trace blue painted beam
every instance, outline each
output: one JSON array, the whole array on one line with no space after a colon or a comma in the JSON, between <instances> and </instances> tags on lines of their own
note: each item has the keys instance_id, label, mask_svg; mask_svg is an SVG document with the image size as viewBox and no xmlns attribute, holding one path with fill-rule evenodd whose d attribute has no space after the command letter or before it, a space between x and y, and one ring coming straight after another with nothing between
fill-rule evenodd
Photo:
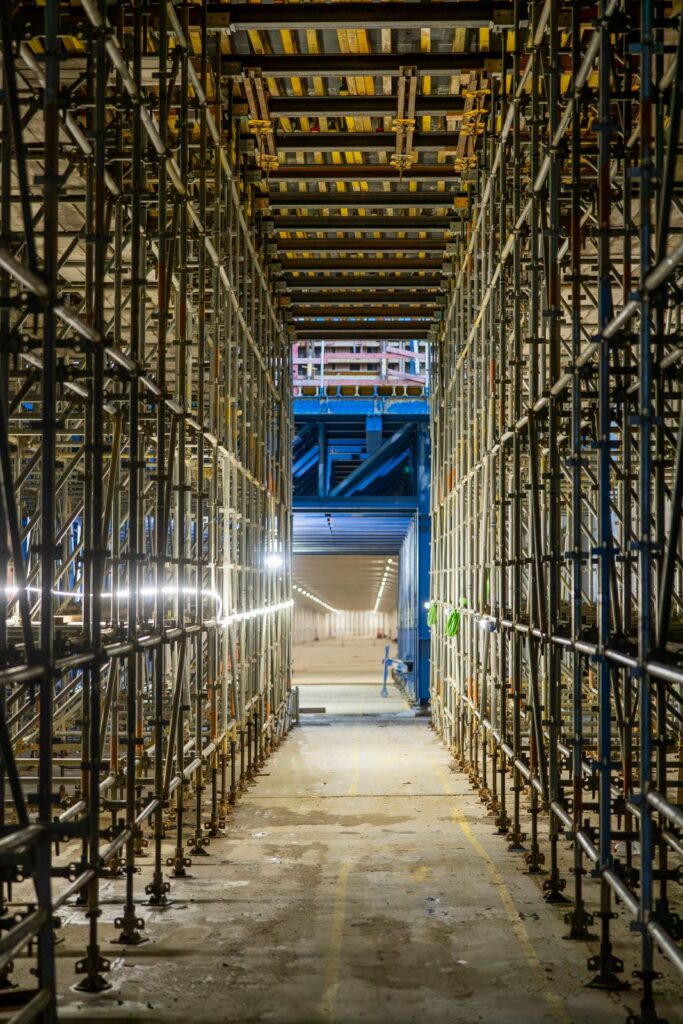
<instances>
[{"instance_id":1,"label":"blue painted beam","mask_svg":"<svg viewBox=\"0 0 683 1024\"><path fill-rule=\"evenodd\" d=\"M356 543L342 547L295 540L292 549L294 555L301 555L306 554L331 556L336 555L371 556L375 557L396 556L400 554L402 541L393 542L379 538L366 541L362 544Z\"/></svg>"},{"instance_id":2,"label":"blue painted beam","mask_svg":"<svg viewBox=\"0 0 683 1024\"><path fill-rule=\"evenodd\" d=\"M309 449L298 459L293 464L292 472L294 478L301 476L314 466L318 458L318 447L315 445Z\"/></svg>"},{"instance_id":3,"label":"blue painted beam","mask_svg":"<svg viewBox=\"0 0 683 1024\"><path fill-rule=\"evenodd\" d=\"M324 423L318 422L318 451L319 455L318 470L318 494L323 495L328 491L326 475L327 459L327 452L325 428Z\"/></svg>"},{"instance_id":4,"label":"blue painted beam","mask_svg":"<svg viewBox=\"0 0 683 1024\"><path fill-rule=\"evenodd\" d=\"M315 423L312 421L306 421L300 424L299 424L294 435L294 448L298 448L302 446L307 446L315 437L314 433Z\"/></svg>"},{"instance_id":5,"label":"blue painted beam","mask_svg":"<svg viewBox=\"0 0 683 1024\"><path fill-rule=\"evenodd\" d=\"M409 449L404 449L392 458L388 458L385 462L382 462L359 483L353 488L353 493L361 493L369 487L373 483L390 473L409 457L411 453Z\"/></svg>"},{"instance_id":6,"label":"blue painted beam","mask_svg":"<svg viewBox=\"0 0 683 1024\"><path fill-rule=\"evenodd\" d=\"M412 398L388 397L298 397L293 399L293 411L295 419L343 417L361 418L366 417L388 417L429 420L429 402L427 398L418 397Z\"/></svg>"},{"instance_id":7,"label":"blue painted beam","mask_svg":"<svg viewBox=\"0 0 683 1024\"><path fill-rule=\"evenodd\" d=\"M368 455L372 455L382 444L382 416L371 415L366 417L366 442Z\"/></svg>"},{"instance_id":8,"label":"blue painted beam","mask_svg":"<svg viewBox=\"0 0 683 1024\"><path fill-rule=\"evenodd\" d=\"M430 464L430 441L429 430L427 426L420 424L418 430L416 450L417 474L417 492L419 496L420 511L426 514L430 512L430 485L431 479Z\"/></svg>"},{"instance_id":9,"label":"blue painted beam","mask_svg":"<svg viewBox=\"0 0 683 1024\"><path fill-rule=\"evenodd\" d=\"M366 450L366 446L364 442L360 441L350 441L336 440L328 445L328 450L330 454L335 456L364 455Z\"/></svg>"},{"instance_id":10,"label":"blue painted beam","mask_svg":"<svg viewBox=\"0 0 683 1024\"><path fill-rule=\"evenodd\" d=\"M344 495L350 495L363 486L365 482L377 468L395 455L399 449L407 448L410 444L413 431L413 423L409 422L402 427L378 449L351 472L331 492L331 496Z\"/></svg>"},{"instance_id":11,"label":"blue painted beam","mask_svg":"<svg viewBox=\"0 0 683 1024\"><path fill-rule=\"evenodd\" d=\"M403 495L399 496L358 496L354 497L312 496L295 496L293 500L293 512L301 511L322 512L354 512L360 514L365 512L398 511L418 511L418 499L416 495Z\"/></svg>"}]
</instances>

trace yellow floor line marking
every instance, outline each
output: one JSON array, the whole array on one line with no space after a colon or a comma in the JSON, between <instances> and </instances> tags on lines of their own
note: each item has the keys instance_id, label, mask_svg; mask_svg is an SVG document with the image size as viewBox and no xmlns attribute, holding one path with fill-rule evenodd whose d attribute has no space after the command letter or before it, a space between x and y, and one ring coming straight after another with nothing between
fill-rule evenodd
<instances>
[{"instance_id":1,"label":"yellow floor line marking","mask_svg":"<svg viewBox=\"0 0 683 1024\"><path fill-rule=\"evenodd\" d=\"M345 920L348 880L352 867L351 862L346 862L341 865L337 881L329 947L325 968L324 989L321 1005L321 1010L323 1018L331 1022L335 1020L335 1007L339 982L339 972Z\"/></svg>"},{"instance_id":2,"label":"yellow floor line marking","mask_svg":"<svg viewBox=\"0 0 683 1024\"><path fill-rule=\"evenodd\" d=\"M485 864L490 880L497 890L499 897L528 963L537 973L543 982L543 997L551 1010L555 1019L563 1024L572 1024L572 1019L567 1010L564 1001L551 985L548 979L519 913L513 898L507 887L502 875L495 863L476 837L461 811L457 807L452 810L452 821L458 825L469 842ZM433 762L433 766L441 779L444 790L449 796L456 796L443 766Z\"/></svg>"},{"instance_id":3,"label":"yellow floor line marking","mask_svg":"<svg viewBox=\"0 0 683 1024\"><path fill-rule=\"evenodd\" d=\"M321 1011L325 1020L335 1021L335 1007L339 982L339 973L346 909L348 878L353 865L349 862L345 862L341 866L337 881L331 933L325 971L324 990L321 1005ZM358 729L354 729L354 738L352 756L353 775L347 795L353 797L358 795L360 776L360 746Z\"/></svg>"},{"instance_id":4,"label":"yellow floor line marking","mask_svg":"<svg viewBox=\"0 0 683 1024\"><path fill-rule=\"evenodd\" d=\"M353 758L353 771L352 782L348 791L348 796L357 796L360 777L360 751L358 730L354 728L354 742L352 758Z\"/></svg>"}]
</instances>

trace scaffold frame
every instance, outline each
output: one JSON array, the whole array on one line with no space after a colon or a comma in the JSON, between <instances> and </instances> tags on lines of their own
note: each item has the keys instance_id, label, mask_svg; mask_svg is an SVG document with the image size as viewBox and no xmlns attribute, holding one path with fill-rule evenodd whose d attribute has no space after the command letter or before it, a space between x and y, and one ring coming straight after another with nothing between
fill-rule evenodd
<instances>
[{"instance_id":1,"label":"scaffold frame","mask_svg":"<svg viewBox=\"0 0 683 1024\"><path fill-rule=\"evenodd\" d=\"M117 925L124 945L144 940L140 900L160 909L170 904L172 883L221 831L240 789L289 730L293 712L290 672L291 349L265 267L263 238L255 220L253 186L246 179L223 73L220 38L207 30L208 4L161 2L153 20L143 0L112 7L102 0L85 0L76 8L47 0L32 28L17 22L7 4L1 10L2 72L0 155L0 790L0 995L22 1021L56 1021L54 934L61 908L76 899L90 924L87 948L76 968L82 991L97 992L108 985L99 936L101 878L121 878L125 892ZM13 956L34 949L37 988L9 989ZM135 880L148 843L154 867L144 893ZM82 851L78 862L66 864L59 844L76 839ZM173 839L174 853L166 859L161 846Z\"/></svg>"},{"instance_id":2,"label":"scaffold frame","mask_svg":"<svg viewBox=\"0 0 683 1024\"><path fill-rule=\"evenodd\" d=\"M623 964L613 948L613 916L617 904L640 935L641 1008L632 1023L657 1021L654 988L659 962L683 972L677 884L680 872L683 766L683 669L680 658L683 447L680 356L681 320L681 106L683 55L680 12L656 0L601 0L596 9L584 3L530 3L526 20L515 0L515 32L500 35L501 74L491 79L491 114L481 135L441 336L432 356L432 707L436 728L495 815L496 826L514 850L524 851L528 872L542 873L546 901L574 903L566 913L568 939L585 939L597 917L600 953L589 959L590 985L608 989L623 987ZM566 839L573 845L572 886L568 888L557 847ZM600 888L599 912L589 914L585 897L588 870Z\"/></svg>"}]
</instances>

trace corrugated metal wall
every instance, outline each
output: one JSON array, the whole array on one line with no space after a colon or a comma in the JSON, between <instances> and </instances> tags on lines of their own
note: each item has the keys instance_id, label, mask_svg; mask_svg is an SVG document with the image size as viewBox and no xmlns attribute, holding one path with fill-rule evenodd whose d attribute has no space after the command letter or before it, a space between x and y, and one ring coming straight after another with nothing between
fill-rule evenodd
<instances>
[{"instance_id":1,"label":"corrugated metal wall","mask_svg":"<svg viewBox=\"0 0 683 1024\"><path fill-rule=\"evenodd\" d=\"M368 637L385 636L395 640L397 633L397 616L395 611L375 613L371 611L345 611L336 613L318 612L312 609L295 606L293 618L293 640L295 644L310 643L320 640L345 636Z\"/></svg>"},{"instance_id":2,"label":"corrugated metal wall","mask_svg":"<svg viewBox=\"0 0 683 1024\"><path fill-rule=\"evenodd\" d=\"M406 682L408 691L416 698L414 665L418 643L417 629L418 625L419 578L418 557L417 516L413 521L401 547L399 567L398 634L399 657L412 667Z\"/></svg>"},{"instance_id":3,"label":"corrugated metal wall","mask_svg":"<svg viewBox=\"0 0 683 1024\"><path fill-rule=\"evenodd\" d=\"M406 664L407 669L402 675L405 690L411 698L424 704L428 700L430 641L425 608L429 584L429 564L430 522L428 516L417 514L414 519L404 539L399 557L398 604L398 616L397 629L399 658Z\"/></svg>"}]
</instances>

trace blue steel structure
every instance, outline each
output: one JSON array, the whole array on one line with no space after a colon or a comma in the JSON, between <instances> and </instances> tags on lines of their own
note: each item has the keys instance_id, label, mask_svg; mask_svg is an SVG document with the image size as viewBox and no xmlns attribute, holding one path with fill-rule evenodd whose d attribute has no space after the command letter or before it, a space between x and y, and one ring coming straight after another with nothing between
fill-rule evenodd
<instances>
[{"instance_id":1,"label":"blue steel structure","mask_svg":"<svg viewBox=\"0 0 683 1024\"><path fill-rule=\"evenodd\" d=\"M429 702L429 633L424 606L429 594L430 526L429 503L430 466L428 401L424 398L302 397L294 400L295 434L293 460L293 553L399 555L398 656L408 666L403 682L409 696L420 704Z\"/></svg>"},{"instance_id":2,"label":"blue steel structure","mask_svg":"<svg viewBox=\"0 0 683 1024\"><path fill-rule=\"evenodd\" d=\"M416 512L400 548L399 565L398 644L399 658L413 668L412 677L408 676L405 683L411 697L421 703L427 703L429 698L430 650L430 633L427 621L427 603L429 595L429 580L431 527L429 515L421 508Z\"/></svg>"}]
</instances>

